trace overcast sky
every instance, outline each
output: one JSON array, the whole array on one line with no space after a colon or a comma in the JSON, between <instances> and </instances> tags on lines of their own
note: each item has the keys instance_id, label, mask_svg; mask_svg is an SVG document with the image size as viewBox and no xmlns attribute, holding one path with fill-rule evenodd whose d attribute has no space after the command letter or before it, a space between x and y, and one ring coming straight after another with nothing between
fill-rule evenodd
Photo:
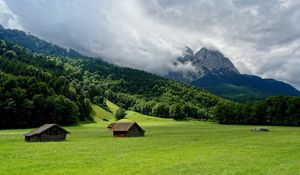
<instances>
[{"instance_id":1,"label":"overcast sky","mask_svg":"<svg viewBox=\"0 0 300 175\"><path fill-rule=\"evenodd\" d=\"M268 78L273 78L288 82L300 89L300 0L294 0L174 0L0 0L0 21L3 26L9 28L16 28L24 30L54 43L67 47L73 48L85 54L93 56L101 56L105 60L119 65L131 67L162 74L166 73L171 62L181 51L183 47L188 46L195 50L206 47L219 50L232 60L241 73L253 74Z\"/></svg>"}]
</instances>

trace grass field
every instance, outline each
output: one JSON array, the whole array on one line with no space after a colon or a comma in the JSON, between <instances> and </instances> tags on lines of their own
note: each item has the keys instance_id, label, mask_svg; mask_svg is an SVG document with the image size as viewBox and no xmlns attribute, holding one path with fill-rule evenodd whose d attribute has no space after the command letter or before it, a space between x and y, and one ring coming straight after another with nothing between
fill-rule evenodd
<instances>
[{"instance_id":1,"label":"grass field","mask_svg":"<svg viewBox=\"0 0 300 175\"><path fill-rule=\"evenodd\" d=\"M223 174L230 174L293 175L300 174L300 128L294 127L268 127L271 131L267 133L253 132L248 131L254 126L241 126L219 125L214 123L193 121L178 122L146 116L130 111L124 121L132 120L137 121L146 131L146 137L136 138L114 138L111 133L106 127L109 123L100 120L96 123L72 127L66 127L71 133L65 142L25 143L23 134L31 129L5 130L0 130L0 175L42 174L57 175L65 174L74 175L80 174L91 175L99 175L103 174L116 175L148 174L163 175L167 174L174 175L185 174L189 175L204 174L218 175ZM109 114L94 106L95 115Z\"/></svg>"}]
</instances>

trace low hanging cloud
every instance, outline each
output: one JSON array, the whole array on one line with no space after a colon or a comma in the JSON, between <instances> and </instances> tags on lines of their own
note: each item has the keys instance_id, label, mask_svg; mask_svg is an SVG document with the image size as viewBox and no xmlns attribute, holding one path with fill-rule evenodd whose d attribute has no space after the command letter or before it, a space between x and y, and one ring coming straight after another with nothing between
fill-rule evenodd
<instances>
[{"instance_id":1,"label":"low hanging cloud","mask_svg":"<svg viewBox=\"0 0 300 175\"><path fill-rule=\"evenodd\" d=\"M22 29L22 27L18 20L18 18L10 9L7 5L5 1L4 0L0 0L0 23L3 27L7 28L18 29Z\"/></svg>"},{"instance_id":2,"label":"low hanging cloud","mask_svg":"<svg viewBox=\"0 0 300 175\"><path fill-rule=\"evenodd\" d=\"M77 0L67 1L55 0L47 1L25 0L21 1L11 0L8 3L18 16L25 30L37 35L47 40L64 46L73 48L85 54L102 57L108 61L119 65L137 68L162 74L167 72L165 69L178 52L178 49L183 43L177 46L175 45L180 42L180 38L177 38L169 32L180 34L177 29L157 23L143 14L143 10L136 0L118 1L120 0L105 1L91 0L87 1Z\"/></svg>"},{"instance_id":3,"label":"low hanging cloud","mask_svg":"<svg viewBox=\"0 0 300 175\"><path fill-rule=\"evenodd\" d=\"M107 61L120 65L141 69L165 75L173 59L181 53L181 49L188 46L196 50L202 47L206 47L219 50L229 57L242 73L254 74L268 78L273 78L291 83L300 89L300 68L300 2L296 0L270 0L266 1L256 0L231 0L227 1L219 0L191 0L187 1L177 0L94 0L71 0L67 1L57 0L0 0L0 22L6 26L21 28L51 42L75 49L88 55L102 57ZM10 19L16 22L8 22Z\"/></svg>"}]
</instances>

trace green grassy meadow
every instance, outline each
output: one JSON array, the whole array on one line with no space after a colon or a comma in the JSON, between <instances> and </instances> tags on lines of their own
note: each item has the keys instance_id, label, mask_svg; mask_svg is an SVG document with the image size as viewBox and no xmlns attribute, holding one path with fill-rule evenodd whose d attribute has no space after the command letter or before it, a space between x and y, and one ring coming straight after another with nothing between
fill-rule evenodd
<instances>
[{"instance_id":1,"label":"green grassy meadow","mask_svg":"<svg viewBox=\"0 0 300 175\"><path fill-rule=\"evenodd\" d=\"M106 111L94 105L95 117L99 119L95 123L65 128L71 132L65 142L24 143L23 134L32 129L0 130L0 175L7 175L38 174L59 175L66 174L79 175L83 174L88 175L127 175L138 174L172 175L221 174L232 174L291 175L300 174L300 128L294 127L287 127L269 126L270 132L265 133L248 131L256 126L220 125L215 123L194 121L184 121L180 122L167 119L156 118L129 111L125 121L133 120L138 122L146 131L146 136L138 138L113 138L111 132L106 127L110 122L101 121L101 115L109 115L109 119L113 122L113 115Z\"/></svg>"}]
</instances>

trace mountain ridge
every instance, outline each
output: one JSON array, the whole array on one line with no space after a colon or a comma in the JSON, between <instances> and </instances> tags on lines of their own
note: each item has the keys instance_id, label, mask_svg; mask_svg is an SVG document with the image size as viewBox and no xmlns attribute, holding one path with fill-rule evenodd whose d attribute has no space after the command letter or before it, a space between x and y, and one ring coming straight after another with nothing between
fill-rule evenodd
<instances>
[{"instance_id":1,"label":"mountain ridge","mask_svg":"<svg viewBox=\"0 0 300 175\"><path fill-rule=\"evenodd\" d=\"M58 56L69 57L82 57L83 55L76 51L72 49L67 49L52 43L48 42L37 37L33 35L26 33L23 31L15 29L5 29L0 23L0 39L13 43L20 45L35 52L42 53L42 54Z\"/></svg>"},{"instance_id":2,"label":"mountain ridge","mask_svg":"<svg viewBox=\"0 0 300 175\"><path fill-rule=\"evenodd\" d=\"M233 100L242 102L263 99L269 96L283 94L283 95L300 96L300 92L290 84L272 79L266 79L253 75L241 74L231 61L220 52L215 50L210 50L206 48L202 48L194 54L194 51L188 47L186 47L182 56L178 57L173 63L174 67L186 66L190 69L174 69L166 75L167 78L188 83L207 90L217 95Z\"/></svg>"}]
</instances>

